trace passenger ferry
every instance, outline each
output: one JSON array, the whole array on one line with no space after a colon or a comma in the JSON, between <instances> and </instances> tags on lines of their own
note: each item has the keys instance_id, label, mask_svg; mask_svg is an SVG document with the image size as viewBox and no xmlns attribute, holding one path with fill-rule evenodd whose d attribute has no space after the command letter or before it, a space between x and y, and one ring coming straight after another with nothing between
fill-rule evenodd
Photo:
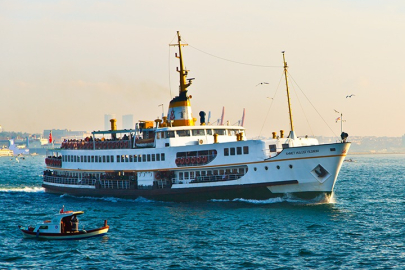
<instances>
[{"instance_id":1,"label":"passenger ferry","mask_svg":"<svg viewBox=\"0 0 405 270\"><path fill-rule=\"evenodd\" d=\"M340 142L329 144L319 144L316 138L297 137L293 127L287 76L287 65L283 51L284 72L286 83L291 130L287 137L282 130L279 136L273 132L272 139L263 140L255 139L246 139L245 130L242 126L210 125L205 122L205 112L200 112L200 126L196 123L197 119L193 118L188 91L193 79L187 79L188 72L183 65L182 47L188 44L181 43L181 36L177 32L178 42L172 46L178 46L178 56L181 65L177 70L180 75L179 95L170 101L167 116L151 121L139 121L132 130L116 130L116 119L111 119L111 130L92 132L92 136L82 140L71 140L63 142L60 149L50 151L45 161L47 167L43 177L43 186L47 192L80 196L109 196L127 198L143 197L149 199L163 201L186 201L241 198L263 200L288 194L303 198L314 198L320 195L331 195L340 169L350 146L346 133L342 133Z\"/></svg>"}]
</instances>

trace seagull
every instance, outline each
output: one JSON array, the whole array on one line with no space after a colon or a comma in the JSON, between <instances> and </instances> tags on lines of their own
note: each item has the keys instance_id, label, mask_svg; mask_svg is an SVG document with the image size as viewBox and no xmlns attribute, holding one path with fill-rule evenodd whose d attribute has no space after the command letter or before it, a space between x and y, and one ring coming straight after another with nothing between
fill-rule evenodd
<instances>
[{"instance_id":1,"label":"seagull","mask_svg":"<svg viewBox=\"0 0 405 270\"><path fill-rule=\"evenodd\" d=\"M267 98L267 99L271 99L272 100L274 98L268 97Z\"/></svg>"},{"instance_id":2,"label":"seagull","mask_svg":"<svg viewBox=\"0 0 405 270\"><path fill-rule=\"evenodd\" d=\"M334 109L334 111L337 113L341 113L339 112L338 111Z\"/></svg>"},{"instance_id":3,"label":"seagull","mask_svg":"<svg viewBox=\"0 0 405 270\"><path fill-rule=\"evenodd\" d=\"M351 97L356 95L352 94L345 97L347 98L351 98Z\"/></svg>"},{"instance_id":4,"label":"seagull","mask_svg":"<svg viewBox=\"0 0 405 270\"><path fill-rule=\"evenodd\" d=\"M270 84L267 82L262 82L256 85L257 86L265 84Z\"/></svg>"}]
</instances>

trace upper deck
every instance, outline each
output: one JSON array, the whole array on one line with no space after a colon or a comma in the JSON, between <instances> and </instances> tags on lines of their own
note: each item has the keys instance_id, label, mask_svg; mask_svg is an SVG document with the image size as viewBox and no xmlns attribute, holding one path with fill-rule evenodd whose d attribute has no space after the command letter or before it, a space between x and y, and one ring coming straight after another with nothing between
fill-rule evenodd
<instances>
[{"instance_id":1,"label":"upper deck","mask_svg":"<svg viewBox=\"0 0 405 270\"><path fill-rule=\"evenodd\" d=\"M123 149L150 148L160 148L181 146L219 143L240 141L245 140L245 129L240 126L205 126L191 126L171 127L125 130L93 131L90 138L79 140L69 140L62 143L61 149L80 150Z\"/></svg>"}]
</instances>

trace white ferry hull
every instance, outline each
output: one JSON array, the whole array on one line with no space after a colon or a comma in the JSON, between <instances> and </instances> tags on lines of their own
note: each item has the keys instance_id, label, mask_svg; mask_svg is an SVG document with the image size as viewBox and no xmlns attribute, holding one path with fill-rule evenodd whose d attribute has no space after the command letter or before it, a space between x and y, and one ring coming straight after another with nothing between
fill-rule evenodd
<instances>
[{"instance_id":1,"label":"white ferry hull","mask_svg":"<svg viewBox=\"0 0 405 270\"><path fill-rule=\"evenodd\" d=\"M117 197L134 199L140 197L162 201L203 201L217 199L235 199L239 198L263 200L288 194L307 199L315 198L321 194L331 195L339 172L351 143L337 143L326 145L318 145L289 148L284 150L275 157L265 160L252 162L243 164L248 166L248 172L241 178L234 180L197 183L190 182L174 184L169 188L148 189L126 188L122 189L106 188L100 188L95 185L69 185L58 183L44 182L43 186L47 192L80 196L109 197ZM208 165L204 168L220 168L224 165ZM314 171L322 166L321 177ZM241 164L225 164L229 166L236 166Z\"/></svg>"}]
</instances>

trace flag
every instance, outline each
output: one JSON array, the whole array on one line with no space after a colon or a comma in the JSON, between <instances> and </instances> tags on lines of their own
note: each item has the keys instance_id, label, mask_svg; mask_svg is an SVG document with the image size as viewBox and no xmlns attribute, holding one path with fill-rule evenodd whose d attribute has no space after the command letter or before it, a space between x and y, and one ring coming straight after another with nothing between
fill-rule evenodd
<instances>
[{"instance_id":1,"label":"flag","mask_svg":"<svg viewBox=\"0 0 405 270\"><path fill-rule=\"evenodd\" d=\"M335 119L336 123L341 120L341 117L338 117L337 119L336 117L336 121Z\"/></svg>"},{"instance_id":2,"label":"flag","mask_svg":"<svg viewBox=\"0 0 405 270\"><path fill-rule=\"evenodd\" d=\"M50 142L48 143L52 143L53 139L52 138L52 131L50 131L49 137L48 141Z\"/></svg>"}]
</instances>

